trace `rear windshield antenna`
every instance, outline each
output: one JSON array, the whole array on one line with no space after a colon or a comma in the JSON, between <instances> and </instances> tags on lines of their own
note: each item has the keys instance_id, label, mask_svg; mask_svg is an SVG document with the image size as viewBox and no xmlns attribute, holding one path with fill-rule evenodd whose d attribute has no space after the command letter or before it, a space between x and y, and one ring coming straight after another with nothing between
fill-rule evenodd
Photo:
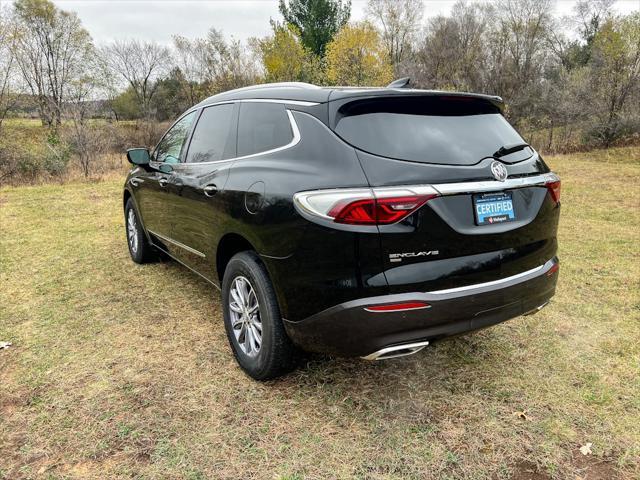
<instances>
[{"instance_id":1,"label":"rear windshield antenna","mask_svg":"<svg viewBox=\"0 0 640 480\"><path fill-rule=\"evenodd\" d=\"M395 80L388 85L387 84L387 88L407 88L409 85L410 81L410 77L406 77Z\"/></svg>"}]
</instances>

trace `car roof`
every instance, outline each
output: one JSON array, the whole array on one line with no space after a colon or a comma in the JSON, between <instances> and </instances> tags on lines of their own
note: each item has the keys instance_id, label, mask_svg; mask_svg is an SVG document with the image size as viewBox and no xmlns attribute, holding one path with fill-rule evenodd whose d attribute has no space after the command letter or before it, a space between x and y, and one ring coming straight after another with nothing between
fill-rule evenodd
<instances>
[{"instance_id":1,"label":"car roof","mask_svg":"<svg viewBox=\"0 0 640 480\"><path fill-rule=\"evenodd\" d=\"M212 96L199 103L196 107L200 107L222 102L242 100L252 100L263 99L289 101L293 103L324 103L330 101L361 97L381 96L438 95L473 97L487 100L495 104L502 104L502 98L495 96L473 93L401 88L373 87L338 87L334 86L322 87L307 83L299 82L283 82L281 83L270 83L240 88L220 93Z\"/></svg>"}]
</instances>

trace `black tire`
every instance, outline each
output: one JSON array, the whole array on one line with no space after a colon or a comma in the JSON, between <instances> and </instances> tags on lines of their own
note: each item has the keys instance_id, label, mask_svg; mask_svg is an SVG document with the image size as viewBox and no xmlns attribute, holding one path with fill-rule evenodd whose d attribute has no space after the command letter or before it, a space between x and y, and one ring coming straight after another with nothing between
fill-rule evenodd
<instances>
[{"instance_id":1,"label":"black tire","mask_svg":"<svg viewBox=\"0 0 640 480\"><path fill-rule=\"evenodd\" d=\"M130 255L134 262L140 264L149 263L157 258L156 253L153 248L149 243L144 231L140 222L138 213L131 198L126 201L125 210L125 232ZM131 217L136 222L133 226L135 233L133 238L130 236L129 227ZM133 239L135 237L135 243Z\"/></svg>"},{"instance_id":2,"label":"black tire","mask_svg":"<svg viewBox=\"0 0 640 480\"><path fill-rule=\"evenodd\" d=\"M246 251L234 255L226 267L222 284L222 299L224 322L228 339L237 362L248 375L257 380L268 380L282 375L295 369L299 361L300 353L290 340L285 331L275 293L267 272L259 258L254 252ZM246 329L245 332L245 342L242 342L241 327L234 329L233 324L233 317L237 319L240 314L232 314L230 299L234 299L231 290L238 294L236 279L240 279L243 285L246 280L257 298L258 306L257 318L261 326L261 344L258 350L253 349L253 355L246 353ZM249 322L247 315L241 317ZM258 332L259 330L255 328L251 331ZM236 334L241 335L236 339ZM242 324L238 322L236 326Z\"/></svg>"}]
</instances>

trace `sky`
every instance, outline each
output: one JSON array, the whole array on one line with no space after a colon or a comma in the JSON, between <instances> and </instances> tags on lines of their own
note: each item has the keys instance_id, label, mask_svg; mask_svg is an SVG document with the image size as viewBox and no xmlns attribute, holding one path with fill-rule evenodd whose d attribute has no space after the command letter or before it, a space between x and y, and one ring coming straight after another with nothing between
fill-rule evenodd
<instances>
[{"instance_id":1,"label":"sky","mask_svg":"<svg viewBox=\"0 0 640 480\"><path fill-rule=\"evenodd\" d=\"M75 11L97 44L107 43L120 38L135 38L154 41L164 44L170 44L172 35L178 34L190 38L204 37L211 26L221 30L224 34L242 40L255 36L260 37L270 33L269 18L280 19L277 0L52 0L56 5L64 10ZM456 0L425 0L425 17L448 13ZM618 0L613 7L618 13L626 13L640 9L640 0ZM351 20L360 20L365 17L366 0L353 0ZM560 16L570 14L576 0L557 0L556 5L556 14ZM1 4L10 0L0 0Z\"/></svg>"}]
</instances>

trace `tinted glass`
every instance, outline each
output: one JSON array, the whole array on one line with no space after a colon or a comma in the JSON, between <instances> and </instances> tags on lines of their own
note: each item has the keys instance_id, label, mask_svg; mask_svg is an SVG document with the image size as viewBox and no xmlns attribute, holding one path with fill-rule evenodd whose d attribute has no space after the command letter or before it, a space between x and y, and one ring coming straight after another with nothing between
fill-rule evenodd
<instances>
[{"instance_id":1,"label":"tinted glass","mask_svg":"<svg viewBox=\"0 0 640 480\"><path fill-rule=\"evenodd\" d=\"M465 97L446 96L438 97L426 97L380 98L357 101L346 104L339 109L335 132L355 147L374 154L397 159L436 164L471 165L494 153L502 146L524 142L521 137L500 113L498 108L489 102Z\"/></svg>"},{"instance_id":2,"label":"tinted glass","mask_svg":"<svg viewBox=\"0 0 640 480\"><path fill-rule=\"evenodd\" d=\"M165 135L156 148L154 155L154 159L159 162L174 163L179 163L180 161L182 148L187 137L196 114L196 112L191 112L175 124Z\"/></svg>"},{"instance_id":3,"label":"tinted glass","mask_svg":"<svg viewBox=\"0 0 640 480\"><path fill-rule=\"evenodd\" d=\"M235 129L232 121L234 104L224 104L222 105L205 108L196 126L190 143L186 161L191 163L196 162L206 162L219 160L235 156Z\"/></svg>"},{"instance_id":4,"label":"tinted glass","mask_svg":"<svg viewBox=\"0 0 640 480\"><path fill-rule=\"evenodd\" d=\"M238 156L242 156L262 152L287 145L293 138L290 122L284 105L272 103L243 103L241 106L238 133Z\"/></svg>"}]
</instances>

